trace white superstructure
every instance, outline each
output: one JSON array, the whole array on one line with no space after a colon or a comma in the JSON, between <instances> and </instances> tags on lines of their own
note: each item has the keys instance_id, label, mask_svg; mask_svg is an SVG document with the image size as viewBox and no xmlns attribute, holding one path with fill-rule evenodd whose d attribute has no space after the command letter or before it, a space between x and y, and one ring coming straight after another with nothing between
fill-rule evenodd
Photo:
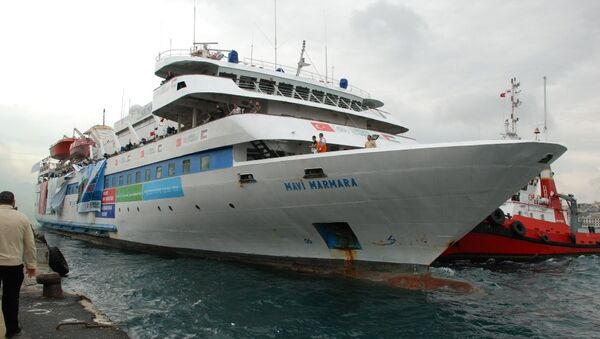
<instances>
[{"instance_id":1,"label":"white superstructure","mask_svg":"<svg viewBox=\"0 0 600 339\"><path fill-rule=\"evenodd\" d=\"M514 140L452 143L423 145L401 135L407 130L390 114L378 109L384 104L343 80L337 85L303 72L277 71L237 62L237 53L230 53L228 60L220 60L217 53L202 48L183 55L171 52L161 54L157 60L155 74L165 80L153 92L152 113L121 121L114 130L121 147L130 141L133 146L88 166L76 165L77 171L64 170L72 164L64 163L41 170L38 188L37 217L43 226L133 248L149 248L169 252L192 253L302 269L344 271L349 261L366 270L390 270L396 272L424 272L430 263L453 242L461 238L530 179L566 150L562 145ZM311 137L323 133L327 141L327 153L311 153ZM366 135L377 135L377 147L365 149Z\"/></svg>"}]
</instances>

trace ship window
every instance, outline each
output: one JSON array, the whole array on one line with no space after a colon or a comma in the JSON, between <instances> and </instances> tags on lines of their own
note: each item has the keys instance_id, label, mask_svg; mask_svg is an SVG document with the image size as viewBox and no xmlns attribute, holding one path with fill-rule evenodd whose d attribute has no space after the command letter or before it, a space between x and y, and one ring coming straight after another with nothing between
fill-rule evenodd
<instances>
[{"instance_id":1,"label":"ship window","mask_svg":"<svg viewBox=\"0 0 600 339\"><path fill-rule=\"evenodd\" d=\"M162 176L162 168L163 167L159 166L157 167L156 168L156 179L160 179Z\"/></svg>"},{"instance_id":2,"label":"ship window","mask_svg":"<svg viewBox=\"0 0 600 339\"><path fill-rule=\"evenodd\" d=\"M293 92L293 85L285 83L279 83L278 88L282 95L287 97L291 97Z\"/></svg>"},{"instance_id":3,"label":"ship window","mask_svg":"<svg viewBox=\"0 0 600 339\"><path fill-rule=\"evenodd\" d=\"M105 177L104 182L104 186L105 188L109 188L109 178L107 177Z\"/></svg>"},{"instance_id":4,"label":"ship window","mask_svg":"<svg viewBox=\"0 0 600 339\"><path fill-rule=\"evenodd\" d=\"M183 174L188 174L190 173L191 165L191 161L188 159L184 160L183 161Z\"/></svg>"},{"instance_id":5,"label":"ship window","mask_svg":"<svg viewBox=\"0 0 600 339\"><path fill-rule=\"evenodd\" d=\"M141 181L141 173L140 171L136 171L135 176L135 183L140 183Z\"/></svg>"},{"instance_id":6,"label":"ship window","mask_svg":"<svg viewBox=\"0 0 600 339\"><path fill-rule=\"evenodd\" d=\"M116 187L117 185L117 176L112 176L111 180L112 182L111 187Z\"/></svg>"},{"instance_id":7,"label":"ship window","mask_svg":"<svg viewBox=\"0 0 600 339\"><path fill-rule=\"evenodd\" d=\"M175 163L169 163L168 166L168 174L169 178L170 176L174 176L175 174Z\"/></svg>"},{"instance_id":8,"label":"ship window","mask_svg":"<svg viewBox=\"0 0 600 339\"><path fill-rule=\"evenodd\" d=\"M309 89L305 87L303 87L297 86L295 90L294 98L305 100L308 100L309 93Z\"/></svg>"},{"instance_id":9,"label":"ship window","mask_svg":"<svg viewBox=\"0 0 600 339\"><path fill-rule=\"evenodd\" d=\"M150 181L151 179L151 169L149 168L147 169L145 169L145 176L144 181Z\"/></svg>"},{"instance_id":10,"label":"ship window","mask_svg":"<svg viewBox=\"0 0 600 339\"><path fill-rule=\"evenodd\" d=\"M125 176L121 175L119 177L119 186L123 186L124 184L124 177Z\"/></svg>"},{"instance_id":11,"label":"ship window","mask_svg":"<svg viewBox=\"0 0 600 339\"><path fill-rule=\"evenodd\" d=\"M132 182L132 175L133 174L129 173L127 175L127 185L131 184Z\"/></svg>"},{"instance_id":12,"label":"ship window","mask_svg":"<svg viewBox=\"0 0 600 339\"><path fill-rule=\"evenodd\" d=\"M268 94L273 94L274 92L275 85L275 81L268 80L264 79L260 79L259 84L259 88L261 92Z\"/></svg>"},{"instance_id":13,"label":"ship window","mask_svg":"<svg viewBox=\"0 0 600 339\"><path fill-rule=\"evenodd\" d=\"M540 215L541 219L541 220L545 220L544 214L542 214Z\"/></svg>"},{"instance_id":14,"label":"ship window","mask_svg":"<svg viewBox=\"0 0 600 339\"><path fill-rule=\"evenodd\" d=\"M345 108L350 108L351 100L347 98L341 97L340 96L339 106Z\"/></svg>"},{"instance_id":15,"label":"ship window","mask_svg":"<svg viewBox=\"0 0 600 339\"><path fill-rule=\"evenodd\" d=\"M240 88L246 89L255 90L255 83L257 79L255 78L244 76L240 76L239 85Z\"/></svg>"},{"instance_id":16,"label":"ship window","mask_svg":"<svg viewBox=\"0 0 600 339\"><path fill-rule=\"evenodd\" d=\"M237 79L237 75L232 73L230 73L220 72L218 76L220 77L232 79L235 82Z\"/></svg>"},{"instance_id":17,"label":"ship window","mask_svg":"<svg viewBox=\"0 0 600 339\"><path fill-rule=\"evenodd\" d=\"M313 90L310 96L310 101L315 102L323 103L324 92L320 91Z\"/></svg>"},{"instance_id":18,"label":"ship window","mask_svg":"<svg viewBox=\"0 0 600 339\"><path fill-rule=\"evenodd\" d=\"M363 109L361 103L359 101L353 100L351 103L351 109L355 110L356 111L362 111Z\"/></svg>"},{"instance_id":19,"label":"ship window","mask_svg":"<svg viewBox=\"0 0 600 339\"><path fill-rule=\"evenodd\" d=\"M337 106L338 96L333 94L327 93L325 98L325 102L323 103L330 105Z\"/></svg>"},{"instance_id":20,"label":"ship window","mask_svg":"<svg viewBox=\"0 0 600 339\"><path fill-rule=\"evenodd\" d=\"M209 170L210 168L210 156L205 156L201 158L201 170Z\"/></svg>"},{"instance_id":21,"label":"ship window","mask_svg":"<svg viewBox=\"0 0 600 339\"><path fill-rule=\"evenodd\" d=\"M177 85L177 90L179 90L183 88L186 88L187 87L185 82L181 81L183 82L178 82Z\"/></svg>"}]
</instances>

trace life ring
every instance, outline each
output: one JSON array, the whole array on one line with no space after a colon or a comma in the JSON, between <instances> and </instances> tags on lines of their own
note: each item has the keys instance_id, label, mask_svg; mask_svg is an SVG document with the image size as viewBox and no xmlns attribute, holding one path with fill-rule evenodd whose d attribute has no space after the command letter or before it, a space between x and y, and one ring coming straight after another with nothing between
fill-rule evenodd
<instances>
[{"instance_id":1,"label":"life ring","mask_svg":"<svg viewBox=\"0 0 600 339\"><path fill-rule=\"evenodd\" d=\"M549 237L545 234L544 234L540 236L540 240L545 243L549 243Z\"/></svg>"},{"instance_id":2,"label":"life ring","mask_svg":"<svg viewBox=\"0 0 600 339\"><path fill-rule=\"evenodd\" d=\"M505 217L506 217L504 212L499 208L497 208L494 212L487 217L488 222L489 222L494 225L500 226L504 224Z\"/></svg>"},{"instance_id":3,"label":"life ring","mask_svg":"<svg viewBox=\"0 0 600 339\"><path fill-rule=\"evenodd\" d=\"M524 237L526 232L526 230L524 226L519 220L512 222L510 225L511 231L516 235L520 237Z\"/></svg>"},{"instance_id":4,"label":"life ring","mask_svg":"<svg viewBox=\"0 0 600 339\"><path fill-rule=\"evenodd\" d=\"M57 273L61 276L65 276L69 273L69 268L65 258L61 252L57 247L53 246L48 248L49 256L49 266L53 271Z\"/></svg>"}]
</instances>

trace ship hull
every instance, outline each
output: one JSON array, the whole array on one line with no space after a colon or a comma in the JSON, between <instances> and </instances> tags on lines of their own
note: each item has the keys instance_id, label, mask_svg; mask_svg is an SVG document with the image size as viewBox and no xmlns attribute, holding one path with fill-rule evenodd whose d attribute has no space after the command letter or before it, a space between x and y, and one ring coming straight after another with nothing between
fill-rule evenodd
<instances>
[{"instance_id":1,"label":"ship hull","mask_svg":"<svg viewBox=\"0 0 600 339\"><path fill-rule=\"evenodd\" d=\"M349 261L368 270L420 273L451 244L461 238L544 166L540 161L550 153L557 157L565 151L564 147L555 144L514 142L490 143L422 145L393 150L360 150L296 156L238 163L228 168L179 176L181 196L154 200L116 199L113 216L106 218L90 213L77 213L77 195L67 195L60 214L39 214L38 219L43 226L89 237L93 235L102 242L113 241L126 247L159 248L177 252L193 252L205 256L280 266L303 267L333 267L333 272L346 272ZM304 179L305 169L321 168L325 177ZM240 182L240 174L251 174L255 181Z\"/></svg>"}]
</instances>

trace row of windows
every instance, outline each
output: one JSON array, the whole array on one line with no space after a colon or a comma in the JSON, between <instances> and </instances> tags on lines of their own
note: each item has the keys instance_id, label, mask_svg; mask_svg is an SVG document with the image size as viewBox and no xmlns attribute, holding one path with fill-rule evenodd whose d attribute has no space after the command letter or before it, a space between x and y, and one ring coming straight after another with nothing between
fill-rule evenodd
<instances>
[{"instance_id":1,"label":"row of windows","mask_svg":"<svg viewBox=\"0 0 600 339\"><path fill-rule=\"evenodd\" d=\"M344 97L340 97L337 95L317 90L312 90L307 87L295 86L291 84L281 82L277 83L275 81L245 76L239 76L239 81L237 74L220 72L219 77L229 78L236 82L240 88L252 90L257 90L256 85L261 92L268 94L282 95L288 97L315 102L322 103L329 105L360 111L364 110L360 101L354 100Z\"/></svg>"},{"instance_id":2,"label":"row of windows","mask_svg":"<svg viewBox=\"0 0 600 339\"><path fill-rule=\"evenodd\" d=\"M104 183L104 188L111 188L134 184L176 176L228 167L232 167L232 153L230 148L229 148L206 153L186 156L148 165L138 168L118 173L105 176Z\"/></svg>"}]
</instances>

